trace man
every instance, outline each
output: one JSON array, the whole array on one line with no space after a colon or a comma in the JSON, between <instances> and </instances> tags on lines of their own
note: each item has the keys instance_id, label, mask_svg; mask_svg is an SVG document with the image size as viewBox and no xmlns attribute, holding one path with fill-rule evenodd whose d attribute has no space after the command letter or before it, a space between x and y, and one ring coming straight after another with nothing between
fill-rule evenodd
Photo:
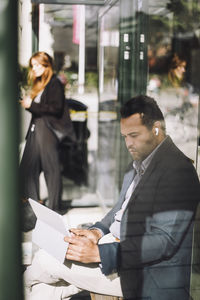
<instances>
[{"instance_id":1,"label":"man","mask_svg":"<svg viewBox=\"0 0 200 300\"><path fill-rule=\"evenodd\" d=\"M169 136L166 136L164 119L162 113L154 100L147 96L137 96L126 103L121 109L121 133L133 160L125 175L120 195L119 200L109 213L99 222L87 230L71 229L72 236L64 238L69 245L66 255L66 262L62 265L58 263L52 258L44 253L36 254L33 264L25 273L25 285L28 291L29 299L37 299L37 292L42 300L64 299L77 292L76 287L98 293L121 296L127 299L175 300L179 299L184 300L189 299L193 221L199 200L200 187L198 177L190 159L185 156L173 143ZM65 285L61 284L64 279Z\"/></svg>"}]
</instances>

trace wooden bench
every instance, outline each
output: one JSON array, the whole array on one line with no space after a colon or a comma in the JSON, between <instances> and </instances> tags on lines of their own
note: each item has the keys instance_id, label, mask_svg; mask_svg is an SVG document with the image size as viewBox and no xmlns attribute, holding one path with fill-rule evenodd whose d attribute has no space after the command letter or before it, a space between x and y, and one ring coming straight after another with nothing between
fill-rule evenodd
<instances>
[{"instance_id":1,"label":"wooden bench","mask_svg":"<svg viewBox=\"0 0 200 300\"><path fill-rule=\"evenodd\" d=\"M92 300L123 300L123 298L121 297L112 296L99 294L94 293L90 293L91 299Z\"/></svg>"}]
</instances>

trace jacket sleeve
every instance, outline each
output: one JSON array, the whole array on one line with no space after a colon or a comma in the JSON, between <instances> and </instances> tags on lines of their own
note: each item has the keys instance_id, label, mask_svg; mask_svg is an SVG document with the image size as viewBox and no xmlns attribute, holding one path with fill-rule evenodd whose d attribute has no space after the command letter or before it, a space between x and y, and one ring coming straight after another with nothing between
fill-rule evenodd
<instances>
[{"instance_id":1,"label":"jacket sleeve","mask_svg":"<svg viewBox=\"0 0 200 300\"><path fill-rule=\"evenodd\" d=\"M103 274L108 275L118 271L118 265L119 247L119 243L117 242L112 242L114 243L100 244L98 245L99 249L100 256L101 260L101 270Z\"/></svg>"},{"instance_id":2,"label":"jacket sleeve","mask_svg":"<svg viewBox=\"0 0 200 300\"><path fill-rule=\"evenodd\" d=\"M99 251L101 262L100 267L103 274L107 275L117 272L119 247L119 243L117 242L112 242L114 243L110 243L98 244ZM89 228L92 229L92 228L99 229L103 234L103 235L107 234L110 232L108 227L104 224L102 222L98 222ZM106 216L103 220L108 217L110 216ZM111 212L108 214L110 215L112 211L111 209Z\"/></svg>"},{"instance_id":3,"label":"jacket sleeve","mask_svg":"<svg viewBox=\"0 0 200 300\"><path fill-rule=\"evenodd\" d=\"M59 80L58 78L54 77L47 85L44 90L42 95L40 103L35 103L33 100L29 109L28 109L31 113L37 115L35 116L40 117L44 115L49 115L54 116L59 118L61 115L63 111L64 104L65 98L64 92L64 88L62 84Z\"/></svg>"},{"instance_id":4,"label":"jacket sleeve","mask_svg":"<svg viewBox=\"0 0 200 300\"><path fill-rule=\"evenodd\" d=\"M200 194L199 182L196 173L192 167L186 164L181 167L175 164L163 173L162 177L157 180L154 191L154 199L151 204L152 214L147 213L148 205L149 190L142 194L138 195L138 199L134 199L135 205L130 205L126 215L127 225L126 233L120 244L120 270L126 270L130 268L142 267L170 259L176 254L182 244L182 242L187 234L194 217ZM187 245L185 249L182 248L181 251L187 251ZM151 186L154 184L151 181ZM145 203L145 198L147 199Z\"/></svg>"},{"instance_id":5,"label":"jacket sleeve","mask_svg":"<svg viewBox=\"0 0 200 300\"><path fill-rule=\"evenodd\" d=\"M98 244L98 245L101 261L100 267L103 274L108 275L114 273L112 272L117 272L118 259L118 255L119 243L117 242L112 242L114 243L110 243ZM103 236L110 233L109 227L114 217L115 212L118 208L114 206L100 222L96 222L93 226L90 227L91 230L93 228L98 229L102 232Z\"/></svg>"},{"instance_id":6,"label":"jacket sleeve","mask_svg":"<svg viewBox=\"0 0 200 300\"><path fill-rule=\"evenodd\" d=\"M112 243L98 244L98 245L101 261L100 267L103 274L108 275L112 273L117 271L118 255L118 243L116 242ZM109 234L110 233L109 226L113 219L113 211L115 211L114 207L100 222L96 222L94 225L90 227L90 229L95 228L95 229L99 229L103 235Z\"/></svg>"}]
</instances>

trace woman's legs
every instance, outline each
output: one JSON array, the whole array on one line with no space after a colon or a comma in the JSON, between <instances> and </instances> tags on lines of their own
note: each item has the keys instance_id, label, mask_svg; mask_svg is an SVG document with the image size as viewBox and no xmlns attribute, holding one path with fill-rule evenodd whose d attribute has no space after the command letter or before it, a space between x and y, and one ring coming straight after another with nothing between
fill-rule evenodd
<instances>
[{"instance_id":1,"label":"woman's legs","mask_svg":"<svg viewBox=\"0 0 200 300\"><path fill-rule=\"evenodd\" d=\"M37 140L39 146L41 165L42 171L43 169L48 191L48 198L49 202L48 207L54 210L58 209L60 204L62 188L62 180L60 166L58 147L58 143L57 139L54 135L49 129L46 125L44 119L39 119L37 123L36 130ZM38 126L39 130L37 130Z\"/></svg>"},{"instance_id":2,"label":"woman's legs","mask_svg":"<svg viewBox=\"0 0 200 300\"><path fill-rule=\"evenodd\" d=\"M39 177L41 168L40 163L39 148L37 144L35 133L36 132L30 132L28 136L24 150L24 151L20 165L20 175L21 193L21 197L26 199L30 197L31 198L35 200L39 200Z\"/></svg>"}]
</instances>

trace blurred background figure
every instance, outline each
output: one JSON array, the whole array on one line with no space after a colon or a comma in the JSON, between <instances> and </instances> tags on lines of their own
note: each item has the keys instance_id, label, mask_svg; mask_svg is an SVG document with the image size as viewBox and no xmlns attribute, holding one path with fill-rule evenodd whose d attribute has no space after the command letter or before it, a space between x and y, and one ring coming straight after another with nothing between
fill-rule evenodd
<instances>
[{"instance_id":1,"label":"blurred background figure","mask_svg":"<svg viewBox=\"0 0 200 300\"><path fill-rule=\"evenodd\" d=\"M190 85L186 82L185 78L185 74L187 65L186 59L183 57L179 56L175 53L173 56L169 66L168 76L169 84L170 85L175 89L177 97L181 100L180 103L180 107L178 108L178 112L182 115L179 117L183 118L183 114L192 106L190 102L189 96L190 90ZM177 111L177 107L174 112L176 115Z\"/></svg>"},{"instance_id":2,"label":"blurred background figure","mask_svg":"<svg viewBox=\"0 0 200 300\"><path fill-rule=\"evenodd\" d=\"M20 165L21 185L21 195L25 202L29 197L41 203L44 202L40 199L39 186L39 176L43 170L48 192L48 197L47 206L54 210L59 210L61 202L62 188L62 179L59 158L59 147L61 138L66 137L72 140L75 139L75 136L67 105L65 100L64 87L60 79L53 73L53 60L46 52L37 52L30 57L29 65L30 69L28 75L30 90L23 98L20 102L22 107L29 111L32 115L28 131L26 137L26 144Z\"/></svg>"},{"instance_id":3,"label":"blurred background figure","mask_svg":"<svg viewBox=\"0 0 200 300\"><path fill-rule=\"evenodd\" d=\"M171 61L171 62L168 74L168 78L171 83L174 87L180 87L182 84L184 78L184 74L186 70L186 61L185 59L180 57L175 53Z\"/></svg>"},{"instance_id":4,"label":"blurred background figure","mask_svg":"<svg viewBox=\"0 0 200 300\"><path fill-rule=\"evenodd\" d=\"M151 78L149 81L148 90L148 94L155 97L157 100L165 117L167 132L184 153L194 161L195 161L195 147L197 131L198 115L198 97L189 79L190 74L188 70L190 67L190 61L188 57L181 52L174 52L166 57L166 66L165 72L159 74L152 73Z\"/></svg>"},{"instance_id":5,"label":"blurred background figure","mask_svg":"<svg viewBox=\"0 0 200 300\"><path fill-rule=\"evenodd\" d=\"M179 107L174 107L176 108L170 112L175 115L179 114L179 118L182 120L184 119L185 115L188 111L192 109L193 105L197 102L193 103L192 98L193 89L192 85L187 82L185 74L186 73L187 63L186 59L184 56L178 55L175 53L171 61L169 68L168 75L169 85L171 85L175 90L176 95L180 104L179 103ZM190 112L193 114L193 111Z\"/></svg>"}]
</instances>

